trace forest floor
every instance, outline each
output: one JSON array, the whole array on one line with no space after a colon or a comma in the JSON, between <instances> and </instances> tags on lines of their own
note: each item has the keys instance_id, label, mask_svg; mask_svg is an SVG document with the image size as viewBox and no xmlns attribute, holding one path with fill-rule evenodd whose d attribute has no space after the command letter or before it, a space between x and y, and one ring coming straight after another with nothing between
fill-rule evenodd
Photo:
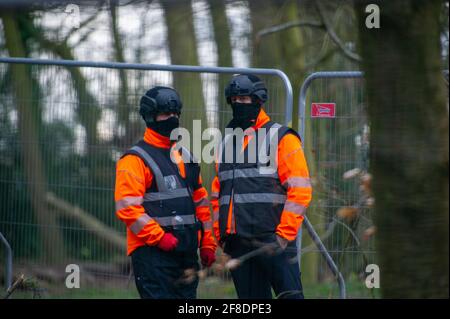
<instances>
[{"instance_id":1,"label":"forest floor","mask_svg":"<svg viewBox=\"0 0 450 319\"><path fill-rule=\"evenodd\" d=\"M119 280L113 281L109 280L108 283L101 283L91 284L85 287L81 283L80 288L68 289L59 285L48 285L44 288L37 285L31 287L18 289L11 295L10 299L31 299L35 298L50 299L130 299L140 298L134 284L134 280ZM198 291L198 299L233 299L237 298L232 281L213 276L200 280ZM336 282L324 282L312 284L304 284L304 294L306 299L320 299L339 298L339 288ZM380 298L380 294L379 289L370 289L366 288L364 283L355 277L351 277L346 280L347 298Z\"/></svg>"}]
</instances>

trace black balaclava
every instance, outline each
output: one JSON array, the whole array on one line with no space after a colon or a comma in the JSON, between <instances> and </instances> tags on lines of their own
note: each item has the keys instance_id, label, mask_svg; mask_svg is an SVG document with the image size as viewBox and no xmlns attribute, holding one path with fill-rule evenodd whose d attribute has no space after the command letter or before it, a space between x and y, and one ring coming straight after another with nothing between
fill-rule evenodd
<instances>
[{"instance_id":1,"label":"black balaclava","mask_svg":"<svg viewBox=\"0 0 450 319\"><path fill-rule=\"evenodd\" d=\"M176 116L172 116L168 118L169 119L158 121L146 122L147 127L150 128L155 131L159 134L166 137L170 137L172 130L177 129L179 126L179 118L175 117Z\"/></svg>"},{"instance_id":2,"label":"black balaclava","mask_svg":"<svg viewBox=\"0 0 450 319\"><path fill-rule=\"evenodd\" d=\"M252 104L244 103L231 103L233 114L233 120L235 121L236 125L240 127L244 130L251 126L255 124L261 109L261 104L256 101L252 100Z\"/></svg>"}]
</instances>

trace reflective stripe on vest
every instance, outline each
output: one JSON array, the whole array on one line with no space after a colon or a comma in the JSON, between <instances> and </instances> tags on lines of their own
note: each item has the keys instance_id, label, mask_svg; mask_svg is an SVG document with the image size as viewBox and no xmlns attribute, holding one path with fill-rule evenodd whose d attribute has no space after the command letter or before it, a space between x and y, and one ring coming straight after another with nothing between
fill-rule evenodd
<instances>
[{"instance_id":1,"label":"reflective stripe on vest","mask_svg":"<svg viewBox=\"0 0 450 319\"><path fill-rule=\"evenodd\" d=\"M145 158L155 176L156 182L159 192L146 193L144 197L144 201L153 201L166 200L174 198L185 197L190 197L188 189L184 188L168 189L164 181L164 178L162 174L160 169L156 163L147 152L145 152L140 146L135 146L130 149L137 152ZM183 154L188 154L187 150L181 147Z\"/></svg>"},{"instance_id":2,"label":"reflective stripe on vest","mask_svg":"<svg viewBox=\"0 0 450 319\"><path fill-rule=\"evenodd\" d=\"M244 194L234 194L234 203L240 204L257 203L273 203L282 204L286 202L286 195L273 193L248 193ZM219 205L228 205L230 200L230 195L225 195L219 198Z\"/></svg>"},{"instance_id":3,"label":"reflective stripe on vest","mask_svg":"<svg viewBox=\"0 0 450 319\"><path fill-rule=\"evenodd\" d=\"M192 215L179 215L164 217L153 217L153 219L157 221L161 226L173 226L175 227L179 225L189 225L193 224L197 221L196 220L195 216L191 214Z\"/></svg>"},{"instance_id":4,"label":"reflective stripe on vest","mask_svg":"<svg viewBox=\"0 0 450 319\"><path fill-rule=\"evenodd\" d=\"M156 192L149 192L145 193L144 197L140 199L141 203L148 203L186 197L185 198L192 200L189 190L186 187L180 188L169 189L166 184L164 176L155 161L142 147L135 145L130 150L138 153L145 161L153 173L158 191ZM193 224L197 221L196 216L192 214L184 215L176 214L178 215L160 217L154 216L148 216L162 226L172 226ZM140 200L137 198L124 198L122 202L116 203L116 206L121 207L130 203L136 203ZM145 225L144 220L147 217L142 217L142 219L135 222L136 226L132 230L140 231ZM188 156L189 152L185 149L181 148L184 155ZM179 179L173 175L169 175L165 177L174 176L175 180Z\"/></svg>"},{"instance_id":5,"label":"reflective stripe on vest","mask_svg":"<svg viewBox=\"0 0 450 319\"><path fill-rule=\"evenodd\" d=\"M185 147L181 146L180 145L180 149L182 153L182 158L184 163L198 163L198 161Z\"/></svg>"},{"instance_id":6,"label":"reflective stripe on vest","mask_svg":"<svg viewBox=\"0 0 450 319\"><path fill-rule=\"evenodd\" d=\"M230 201L231 196L229 195L224 195L219 198L219 206L226 205L228 205Z\"/></svg>"},{"instance_id":7,"label":"reflective stripe on vest","mask_svg":"<svg viewBox=\"0 0 450 319\"><path fill-rule=\"evenodd\" d=\"M139 153L146 161L146 162L150 167L152 171L156 181L158 188L159 191L162 192L167 191L167 187L166 187L162 173L160 169L156 163L150 155L140 147L136 145L137 146L133 146L130 150Z\"/></svg>"},{"instance_id":8,"label":"reflective stripe on vest","mask_svg":"<svg viewBox=\"0 0 450 319\"><path fill-rule=\"evenodd\" d=\"M226 135L225 135L224 139L219 146L218 163L218 169L220 172L220 165L222 161L222 156L229 139L233 136L232 134L228 134Z\"/></svg>"},{"instance_id":9,"label":"reflective stripe on vest","mask_svg":"<svg viewBox=\"0 0 450 319\"><path fill-rule=\"evenodd\" d=\"M145 194L144 196L144 200L147 201L154 201L165 200L182 197L188 197L190 196L188 191L187 188L180 188L176 189L168 190L164 192L150 192Z\"/></svg>"},{"instance_id":10,"label":"reflective stripe on vest","mask_svg":"<svg viewBox=\"0 0 450 319\"><path fill-rule=\"evenodd\" d=\"M278 174L276 173L264 174L264 172L260 169L262 168L246 168L244 169L235 169L234 172L234 178L241 178L256 177L273 178L277 178L278 180ZM218 175L219 181L223 181L228 180L233 178L233 170L225 170L227 171L222 171L218 173Z\"/></svg>"}]
</instances>

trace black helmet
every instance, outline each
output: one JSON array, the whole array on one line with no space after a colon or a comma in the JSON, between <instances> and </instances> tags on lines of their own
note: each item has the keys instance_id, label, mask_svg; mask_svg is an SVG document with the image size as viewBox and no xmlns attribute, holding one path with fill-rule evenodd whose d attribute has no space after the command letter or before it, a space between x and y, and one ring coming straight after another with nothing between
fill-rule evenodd
<instances>
[{"instance_id":1,"label":"black helmet","mask_svg":"<svg viewBox=\"0 0 450 319\"><path fill-rule=\"evenodd\" d=\"M179 95L174 89L167 87L160 86L156 86L145 93L142 97L140 101L140 108L139 112L140 114L146 122L152 122L155 120L155 116L159 113L168 112L173 112L179 114L181 113L182 103Z\"/></svg>"},{"instance_id":2,"label":"black helmet","mask_svg":"<svg viewBox=\"0 0 450 319\"><path fill-rule=\"evenodd\" d=\"M225 93L226 99L228 104L231 104L231 96L251 96L253 101L262 104L268 99L267 90L264 84L261 79L254 75L248 75L240 74L242 75L237 75L232 78L225 89Z\"/></svg>"}]
</instances>

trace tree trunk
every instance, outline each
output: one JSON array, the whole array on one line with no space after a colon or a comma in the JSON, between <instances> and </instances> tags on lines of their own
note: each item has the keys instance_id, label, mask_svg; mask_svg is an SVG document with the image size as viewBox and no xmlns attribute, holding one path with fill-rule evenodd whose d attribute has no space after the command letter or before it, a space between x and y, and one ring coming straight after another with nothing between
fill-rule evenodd
<instances>
[{"instance_id":1,"label":"tree trunk","mask_svg":"<svg viewBox=\"0 0 450 319\"><path fill-rule=\"evenodd\" d=\"M77 112L78 118L81 124L86 129L87 151L87 155L90 156L92 150L91 147L98 145L97 128L97 124L100 119L101 113L95 98L88 90L88 82L78 67L67 67L67 69L70 73L72 78L74 88L76 92L78 101ZM43 48L52 52L65 60L75 60L71 49L65 41L58 42L52 41L45 37L43 30L38 30L30 20L25 20L27 31L40 45Z\"/></svg>"},{"instance_id":2,"label":"tree trunk","mask_svg":"<svg viewBox=\"0 0 450 319\"><path fill-rule=\"evenodd\" d=\"M218 66L232 66L232 51L230 35L230 30L227 19L225 1L223 0L208 0L209 6L210 6L214 37L217 46L218 60Z\"/></svg>"},{"instance_id":3,"label":"tree trunk","mask_svg":"<svg viewBox=\"0 0 450 319\"><path fill-rule=\"evenodd\" d=\"M211 14L214 38L217 48L217 65L223 67L232 67L233 65L231 40L230 35L230 28L227 20L225 0L208 0ZM217 102L218 112L216 112L217 120L217 124L219 128L225 127L228 116L223 112L226 111L231 112L231 107L226 103L224 91L227 84L231 77L231 74L218 74ZM211 166L208 170L203 173L203 178L205 182L205 185L211 185L212 179L215 174L214 167Z\"/></svg>"},{"instance_id":4,"label":"tree trunk","mask_svg":"<svg viewBox=\"0 0 450 319\"><path fill-rule=\"evenodd\" d=\"M96 100L94 96L89 92L87 80L81 72L79 68L73 67L68 67L68 70L71 74L73 84L77 94L78 103L77 112L78 118L81 124L86 129L87 155L89 157L93 151L90 147L98 145L97 128L97 124L100 119L101 113ZM68 60L75 60L71 49L65 42L59 45L55 43L47 47L62 58Z\"/></svg>"},{"instance_id":5,"label":"tree trunk","mask_svg":"<svg viewBox=\"0 0 450 319\"><path fill-rule=\"evenodd\" d=\"M294 99L294 109L291 126L296 129L298 126L298 94L304 75L305 57L301 49L304 44L304 39L301 32L298 28L292 28L268 35L261 38L257 38L257 33L263 29L278 24L296 20L301 16L296 1L292 0L281 1L277 0L271 0L255 1L249 0L249 7L251 12L251 16L253 40L253 56L252 54L253 67L278 68L285 72L291 81L293 87ZM307 254L302 257L302 280L306 283L316 282L318 277L319 254ZM309 150L305 150L306 155L312 166L310 167L311 173L315 172L314 158ZM310 215L309 213L308 217L313 225L320 223L318 214ZM305 232L303 247L312 243L307 234ZM269 108L270 106L270 95L269 97ZM312 146L312 142L308 145Z\"/></svg>"},{"instance_id":6,"label":"tree trunk","mask_svg":"<svg viewBox=\"0 0 450 319\"><path fill-rule=\"evenodd\" d=\"M135 140L136 136L140 134L138 131L140 125L133 125L130 120L130 116L131 111L128 102L128 83L127 72L123 69L118 69L120 82L118 102L116 112L117 110L119 124L124 127L125 131L123 140L123 145L132 145ZM119 31L118 25L117 4L117 0L110 0L110 20L111 24L110 28L114 46L114 58L115 62L125 62L122 39L123 39Z\"/></svg>"},{"instance_id":7,"label":"tree trunk","mask_svg":"<svg viewBox=\"0 0 450 319\"><path fill-rule=\"evenodd\" d=\"M277 68L282 59L280 39L278 34L270 35L265 38L263 43L257 40L257 32L270 26L276 25L280 21L279 16L279 6L277 6L274 0L257 0L259 1L249 0L248 2L250 11L252 34L252 67L273 68Z\"/></svg>"},{"instance_id":8,"label":"tree trunk","mask_svg":"<svg viewBox=\"0 0 450 319\"><path fill-rule=\"evenodd\" d=\"M282 56L281 65L281 69L285 71L291 82L293 89L294 101L291 128L292 127L296 129L298 126L298 99L300 88L305 77L305 55L301 48L304 46L304 37L300 28L291 28L280 33L280 41ZM281 20L284 22L294 21L305 16L298 6L296 0L289 0L284 2L281 11Z\"/></svg>"},{"instance_id":9,"label":"tree trunk","mask_svg":"<svg viewBox=\"0 0 450 319\"><path fill-rule=\"evenodd\" d=\"M281 69L285 71L291 81L293 89L294 101L292 119L292 127L296 129L298 126L298 98L300 89L302 82L306 76L305 71L305 55L302 49L304 46L304 37L301 29L297 28L291 28L280 33L280 44L283 58L280 62L282 62ZM320 255L315 252L310 254L305 254L302 258L302 279L305 284L317 282L319 274L319 267ZM304 18L306 15L304 7L298 7L297 1L293 0L284 1L281 11L281 21L286 22ZM317 168L313 162L317 160L311 150L312 142L305 154L309 159L310 167L310 174L318 175ZM310 209L311 214L307 214L310 221L313 226L322 223L321 214ZM303 238L305 247L313 243L305 231ZM315 198L317 204L319 198ZM304 9L300 13L300 8Z\"/></svg>"},{"instance_id":10,"label":"tree trunk","mask_svg":"<svg viewBox=\"0 0 450 319\"><path fill-rule=\"evenodd\" d=\"M233 67L231 42L230 35L230 30L227 19L225 1L223 0L208 0L211 12L211 16L212 20L214 37L217 48L218 60L218 66L225 67ZM218 103L218 107L226 107L224 93L225 87L231 75L219 75L218 88L218 94L217 99ZM219 116L223 114L219 109ZM221 119L219 117L219 123L222 123Z\"/></svg>"},{"instance_id":11,"label":"tree trunk","mask_svg":"<svg viewBox=\"0 0 450 319\"><path fill-rule=\"evenodd\" d=\"M379 29L368 29L365 25L366 16L365 7L371 1L357 5L362 55L364 59L363 66L365 70L371 128L371 145L370 164L374 178L373 189L376 201L375 222L378 230L377 237L382 295L386 298L448 298L449 222L448 218L449 174L448 168L449 152L449 122L441 66L439 28L439 15L442 8L442 1L431 0L427 1L384 1L380 7L381 20Z\"/></svg>"},{"instance_id":12,"label":"tree trunk","mask_svg":"<svg viewBox=\"0 0 450 319\"><path fill-rule=\"evenodd\" d=\"M19 132L23 165L25 175L27 182L30 201L36 216L36 222L40 230L46 262L59 262L63 260L64 254L64 249L62 237L57 226L57 222L55 216L49 211L45 198L47 183L41 153L39 146L39 135L35 112L32 111L33 96L32 89L32 81L30 78L29 66L22 64L10 64L12 76L13 86L18 114L18 118ZM25 45L22 40L21 35L21 31L17 22L17 15L12 12L3 12L2 18L7 49L10 57L26 57Z\"/></svg>"},{"instance_id":13,"label":"tree trunk","mask_svg":"<svg viewBox=\"0 0 450 319\"><path fill-rule=\"evenodd\" d=\"M165 12L166 22L168 33L168 41L170 54L171 64L182 65L199 65L194 27L193 22L193 14L190 0L186 0L174 1L166 0L161 2ZM207 127L205 107L205 102L203 96L202 80L199 73L173 72L174 87L180 95L183 103L183 107L181 117L181 125L191 133L191 141L201 141L201 133L197 136L193 135L194 129L193 120L201 120L203 130ZM200 158L201 154L194 153L195 157ZM186 145L192 151L192 146Z\"/></svg>"}]
</instances>

